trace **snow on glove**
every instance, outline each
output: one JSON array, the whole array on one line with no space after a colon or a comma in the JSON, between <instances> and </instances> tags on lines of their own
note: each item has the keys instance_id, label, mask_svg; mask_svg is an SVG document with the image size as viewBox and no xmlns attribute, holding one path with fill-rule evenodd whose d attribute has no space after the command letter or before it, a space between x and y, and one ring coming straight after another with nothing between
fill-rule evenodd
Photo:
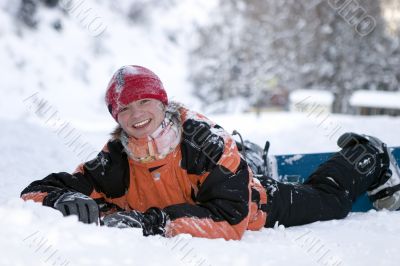
<instances>
[{"instance_id":1,"label":"snow on glove","mask_svg":"<svg viewBox=\"0 0 400 266\"><path fill-rule=\"evenodd\" d=\"M212 128L207 123L191 119L187 119L183 125L183 139L181 147L182 157L181 166L191 174L202 174L206 171L211 171L215 166L221 157L224 151L224 141L222 137L213 132L216 129L221 129L218 125Z\"/></svg>"},{"instance_id":2,"label":"snow on glove","mask_svg":"<svg viewBox=\"0 0 400 266\"><path fill-rule=\"evenodd\" d=\"M104 217L103 220L104 225L109 227L126 228L131 228L129 227L138 228L142 228L144 236L153 235L164 235L165 231L165 226L168 219L166 214L161 209L153 207L149 209L144 213L139 212L134 210L130 211L122 211L114 213Z\"/></svg>"},{"instance_id":3,"label":"snow on glove","mask_svg":"<svg viewBox=\"0 0 400 266\"><path fill-rule=\"evenodd\" d=\"M55 208L62 212L64 216L77 215L79 220L84 223L94 223L98 224L99 218L99 208L96 202L91 198L81 193L77 192L66 192L60 196L54 204L54 208Z\"/></svg>"}]
</instances>

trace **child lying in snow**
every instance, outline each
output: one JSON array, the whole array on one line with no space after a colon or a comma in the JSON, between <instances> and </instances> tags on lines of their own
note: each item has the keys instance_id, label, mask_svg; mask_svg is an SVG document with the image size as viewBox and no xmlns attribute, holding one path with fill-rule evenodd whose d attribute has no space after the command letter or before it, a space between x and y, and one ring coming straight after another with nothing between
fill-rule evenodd
<instances>
[{"instance_id":1,"label":"child lying in snow","mask_svg":"<svg viewBox=\"0 0 400 266\"><path fill-rule=\"evenodd\" d=\"M262 166L246 161L247 157L242 156L233 138L219 126L202 115L192 111L177 103L169 102L161 81L152 71L140 66L124 66L116 72L109 83L106 94L107 107L118 125L110 139L95 159L79 165L74 173L53 173L41 180L35 181L22 191L21 197L26 200L33 200L59 210L65 215L77 215L83 223L99 222L103 225L115 227L141 227L144 235L156 235L172 236L182 233L187 233L198 237L240 239L246 229L255 230L272 226L277 222L286 226L299 225L316 221L342 218L346 217L356 197L367 191L377 209L385 208L395 210L400 208L399 192L398 177L389 169L392 167L385 144L373 137L348 133L339 138L338 144L342 149L319 167L304 184L290 184L278 182L265 175L255 175Z\"/></svg>"}]
</instances>

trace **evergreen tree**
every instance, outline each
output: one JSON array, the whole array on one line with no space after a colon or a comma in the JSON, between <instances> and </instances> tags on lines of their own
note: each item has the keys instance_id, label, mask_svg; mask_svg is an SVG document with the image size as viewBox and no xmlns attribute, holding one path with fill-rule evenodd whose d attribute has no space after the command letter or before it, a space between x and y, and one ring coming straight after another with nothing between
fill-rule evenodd
<instances>
[{"instance_id":1,"label":"evergreen tree","mask_svg":"<svg viewBox=\"0 0 400 266\"><path fill-rule=\"evenodd\" d=\"M399 78L398 42L385 34L385 23L382 19L380 1L372 0L361 1L317 0L304 2L293 0L274 1L270 0L232 0L220 2L219 13L214 15L216 19L206 28L199 29L199 45L191 53L191 77L197 94L207 105L220 102L222 106L219 111L226 109L230 101L237 98L245 98L249 107L268 102L269 91L276 89L285 89L292 90L300 88L331 90L335 94L334 112L350 112L348 98L355 89L371 89L394 90L398 88Z\"/></svg>"}]
</instances>

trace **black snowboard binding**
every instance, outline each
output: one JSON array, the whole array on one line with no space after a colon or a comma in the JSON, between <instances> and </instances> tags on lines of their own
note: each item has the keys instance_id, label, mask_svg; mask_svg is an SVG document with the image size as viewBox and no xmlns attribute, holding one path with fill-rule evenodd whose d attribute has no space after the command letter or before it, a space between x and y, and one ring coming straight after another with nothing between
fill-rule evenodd
<instances>
[{"instance_id":1,"label":"black snowboard binding","mask_svg":"<svg viewBox=\"0 0 400 266\"><path fill-rule=\"evenodd\" d=\"M240 142L236 140L236 144L240 153L241 153L243 157L248 164L252 171L255 176L262 176L267 177L271 176L271 171L269 165L268 152L270 145L269 141L266 141L264 149L259 146L258 145L247 140L243 141L241 135L235 129L231 135L238 135L240 139Z\"/></svg>"},{"instance_id":2,"label":"black snowboard binding","mask_svg":"<svg viewBox=\"0 0 400 266\"><path fill-rule=\"evenodd\" d=\"M378 178L368 189L367 193L375 208L379 210L381 209L396 210L400 210L400 171L396 161L387 145L377 138L372 136L365 135L361 135L354 133L344 133L338 140L338 146L343 148L343 155L350 160L354 160L356 169L365 174L371 173L375 171L380 171ZM357 144L366 144L375 149L376 154L365 153L360 155L357 151ZM356 160L354 155L359 156Z\"/></svg>"}]
</instances>

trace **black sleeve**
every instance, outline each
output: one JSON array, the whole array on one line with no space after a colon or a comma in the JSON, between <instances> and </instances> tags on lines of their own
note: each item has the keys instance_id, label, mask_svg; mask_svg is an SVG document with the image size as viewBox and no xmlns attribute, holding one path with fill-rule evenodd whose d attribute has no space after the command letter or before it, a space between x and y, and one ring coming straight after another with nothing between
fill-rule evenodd
<instances>
[{"instance_id":1,"label":"black sleeve","mask_svg":"<svg viewBox=\"0 0 400 266\"><path fill-rule=\"evenodd\" d=\"M216 222L223 221L227 221L231 226L239 223L249 214L249 174L247 165L243 159L236 173L231 172L222 166L215 167L209 174L206 179L201 185L197 194L194 198L197 205L183 203L170 206L165 208L164 210L172 220L185 217L188 218L209 218Z\"/></svg>"},{"instance_id":2,"label":"black sleeve","mask_svg":"<svg viewBox=\"0 0 400 266\"><path fill-rule=\"evenodd\" d=\"M193 119L188 119L183 124L182 144L181 145L182 158L181 167L185 169L190 174L194 174L199 175L211 170L216 167L217 163L224 151L224 141L222 137L212 132L212 127L208 124L202 121L198 121ZM213 128L215 129L222 129L218 125Z\"/></svg>"},{"instance_id":3,"label":"black sleeve","mask_svg":"<svg viewBox=\"0 0 400 266\"><path fill-rule=\"evenodd\" d=\"M202 183L198 185L198 191L196 195L191 195L196 204L181 204L169 206L165 209L171 220L182 218L209 218L216 222L223 221L227 221L231 226L239 223L248 215L249 209L249 174L247 165L245 161L241 159L232 139L219 125L213 126L205 122L192 119L188 119L183 124L183 138L181 146L182 158L181 167L186 170L188 174L207 175ZM223 165L219 164L222 155L238 158L238 166L235 170L229 169ZM225 145L230 141L232 145Z\"/></svg>"},{"instance_id":4,"label":"black sleeve","mask_svg":"<svg viewBox=\"0 0 400 266\"><path fill-rule=\"evenodd\" d=\"M75 173L73 175L65 172L53 173L41 180L34 181L21 192L21 196L28 194L47 193L47 195L43 200L43 205L52 206L61 194L70 191L74 191L82 193L89 196L94 190L100 193L104 193L107 197L112 198L120 197L124 195L129 185L129 165L121 144L119 141L114 140L107 143L107 148L100 152L95 159L83 164L82 170Z\"/></svg>"},{"instance_id":5,"label":"black sleeve","mask_svg":"<svg viewBox=\"0 0 400 266\"><path fill-rule=\"evenodd\" d=\"M91 182L84 175L80 175L74 176L68 173L64 172L58 173L53 173L41 180L34 181L21 192L21 197L26 194L31 193L47 193L47 195L43 201L43 205L53 207L54 203L58 198L58 197L66 192L71 191L81 192L86 195L90 195L91 191L93 190L93 186Z\"/></svg>"}]
</instances>

